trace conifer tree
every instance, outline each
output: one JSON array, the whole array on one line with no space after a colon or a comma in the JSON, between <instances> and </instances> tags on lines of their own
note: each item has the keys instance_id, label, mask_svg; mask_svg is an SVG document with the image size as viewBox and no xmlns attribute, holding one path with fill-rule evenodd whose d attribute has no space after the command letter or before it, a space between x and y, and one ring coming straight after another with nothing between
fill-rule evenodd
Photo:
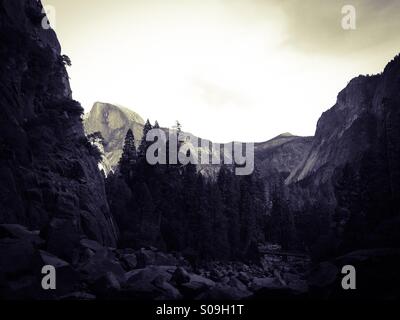
<instances>
[{"instance_id":1,"label":"conifer tree","mask_svg":"<svg viewBox=\"0 0 400 320\"><path fill-rule=\"evenodd\" d=\"M143 134L141 142L139 148L139 157L141 158L145 158L147 150L150 144L150 142L146 140L146 137L149 131L153 129L153 128L148 118L143 128Z\"/></svg>"},{"instance_id":2,"label":"conifer tree","mask_svg":"<svg viewBox=\"0 0 400 320\"><path fill-rule=\"evenodd\" d=\"M127 178L132 178L133 167L137 160L137 155L136 148L134 142L134 137L133 133L131 129L130 128L127 132L125 139L123 151L121 158L119 162L119 170L122 175Z\"/></svg>"}]
</instances>

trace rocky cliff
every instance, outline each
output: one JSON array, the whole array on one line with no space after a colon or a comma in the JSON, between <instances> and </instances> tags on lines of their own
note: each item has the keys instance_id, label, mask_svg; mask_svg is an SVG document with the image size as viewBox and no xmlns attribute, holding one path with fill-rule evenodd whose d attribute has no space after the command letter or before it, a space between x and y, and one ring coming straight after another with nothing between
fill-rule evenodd
<instances>
[{"instance_id":1,"label":"rocky cliff","mask_svg":"<svg viewBox=\"0 0 400 320\"><path fill-rule=\"evenodd\" d=\"M346 164L360 161L367 152L374 150L383 154L381 160L390 172L393 195L398 191L398 182L392 182L398 180L398 170L399 165L395 160L398 156L399 149L398 145L399 129L398 121L400 96L399 92L400 66L400 55L389 63L382 74L371 76L360 76L350 81L346 88L339 93L336 104L322 115L318 122L315 137L311 148L306 156L287 178L286 183L291 185L304 181L311 181L314 186L319 187L324 185L331 184L335 169L342 167ZM333 191L328 194L333 197Z\"/></svg>"},{"instance_id":2,"label":"rocky cliff","mask_svg":"<svg viewBox=\"0 0 400 320\"><path fill-rule=\"evenodd\" d=\"M339 93L336 104L322 115L318 123L314 140L311 148L306 156L286 180L292 212L300 214L298 220L304 220L304 215L313 215L314 222L329 227L334 238L329 241L342 252L361 247L375 247L380 246L397 247L400 241L397 230L400 226L400 146L400 56L397 56L389 63L381 74L370 76L360 76L354 79ZM329 230L327 230L323 236L327 236Z\"/></svg>"},{"instance_id":3,"label":"rocky cliff","mask_svg":"<svg viewBox=\"0 0 400 320\"><path fill-rule=\"evenodd\" d=\"M85 137L81 119L83 110L78 102L73 101L65 67L66 59L61 54L61 49L54 30L42 28L43 13L40 2L33 0L1 0L0 5L0 189L0 223L17 223L39 231L46 242L46 249L69 261L74 259L74 250L81 237L87 237L103 244L113 246L116 242L116 233L105 195L103 179L98 170L95 156L96 152Z\"/></svg>"}]
</instances>

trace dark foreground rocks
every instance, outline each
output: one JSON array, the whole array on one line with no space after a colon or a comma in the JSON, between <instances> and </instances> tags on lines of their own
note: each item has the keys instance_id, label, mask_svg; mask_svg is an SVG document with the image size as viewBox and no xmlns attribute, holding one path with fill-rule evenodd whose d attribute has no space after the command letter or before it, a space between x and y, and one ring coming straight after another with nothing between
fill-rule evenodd
<instances>
[{"instance_id":1,"label":"dark foreground rocks","mask_svg":"<svg viewBox=\"0 0 400 320\"><path fill-rule=\"evenodd\" d=\"M322 298L384 298L391 299L399 296L400 280L398 271L400 267L400 251L396 249L377 249L356 251L335 259L317 264L312 269L309 259L294 256L264 255L257 264L248 265L240 262L210 262L195 268L178 254L165 253L151 247L138 250L106 247L95 241L83 237L73 249L74 260L69 262L47 251L47 246L38 232L29 230L19 225L0 225L0 299L59 300L90 300L99 299L116 300L178 300L182 299L199 300L287 299ZM343 277L341 270L344 265L353 265L357 271L357 290L344 291L340 283ZM46 290L42 289L42 268L46 265L52 265L56 271L56 290Z\"/></svg>"},{"instance_id":2,"label":"dark foreground rocks","mask_svg":"<svg viewBox=\"0 0 400 320\"><path fill-rule=\"evenodd\" d=\"M19 225L0 225L0 299L43 299L76 300L111 299L164 300L195 299L232 300L250 299L262 291L284 289L295 295L307 291L307 285L302 283L304 278L296 269L296 264L292 262L293 268L279 259L266 260L258 266L250 266L239 262L225 263L209 263L195 269L183 258L178 254L165 253L151 247L138 250L106 247L93 240L82 238L70 249L73 260L69 263L61 257L47 251L48 247L38 231L31 231ZM52 265L56 271L56 290L46 290L42 289L42 268L46 265Z\"/></svg>"}]
</instances>

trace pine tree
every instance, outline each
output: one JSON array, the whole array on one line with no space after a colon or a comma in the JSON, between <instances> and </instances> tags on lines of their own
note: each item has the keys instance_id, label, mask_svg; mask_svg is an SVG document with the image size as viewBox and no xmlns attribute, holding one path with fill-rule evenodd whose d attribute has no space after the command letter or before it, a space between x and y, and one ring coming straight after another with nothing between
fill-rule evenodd
<instances>
[{"instance_id":1,"label":"pine tree","mask_svg":"<svg viewBox=\"0 0 400 320\"><path fill-rule=\"evenodd\" d=\"M143 134L141 142L139 148L139 157L141 158L145 158L147 150L150 144L150 142L146 140L147 135L149 131L153 129L153 128L148 118L143 128Z\"/></svg>"},{"instance_id":2,"label":"pine tree","mask_svg":"<svg viewBox=\"0 0 400 320\"><path fill-rule=\"evenodd\" d=\"M137 160L137 155L136 148L134 142L134 137L133 133L131 129L129 129L126 135L124 145L123 152L121 158L119 162L119 170L122 175L126 178L131 179L132 177L133 171L133 167Z\"/></svg>"},{"instance_id":3,"label":"pine tree","mask_svg":"<svg viewBox=\"0 0 400 320\"><path fill-rule=\"evenodd\" d=\"M224 214L228 221L228 232L229 242L231 249L231 258L235 259L239 256L241 252L240 247L240 217L239 206L240 192L239 188L238 179L234 176L233 172L223 165L220 170L218 175L217 182L224 204Z\"/></svg>"}]
</instances>

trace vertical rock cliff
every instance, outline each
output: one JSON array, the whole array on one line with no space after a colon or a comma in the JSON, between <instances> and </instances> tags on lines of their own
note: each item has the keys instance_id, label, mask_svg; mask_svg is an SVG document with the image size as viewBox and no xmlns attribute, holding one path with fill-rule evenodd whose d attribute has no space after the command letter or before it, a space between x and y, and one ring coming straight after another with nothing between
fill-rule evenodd
<instances>
[{"instance_id":1,"label":"vertical rock cliff","mask_svg":"<svg viewBox=\"0 0 400 320\"><path fill-rule=\"evenodd\" d=\"M384 246L397 246L399 240L396 229L400 226L400 167L400 58L399 54L387 65L382 73L374 76L360 76L354 79L339 93L336 104L322 115L318 123L312 146L307 155L287 179L286 183L290 190L290 202L295 212L305 213L318 211L320 215L327 217L327 222L337 230L340 244L342 235L347 234L347 247Z\"/></svg>"},{"instance_id":2,"label":"vertical rock cliff","mask_svg":"<svg viewBox=\"0 0 400 320\"><path fill-rule=\"evenodd\" d=\"M61 48L54 31L42 27L43 14L40 2L33 0L0 0L0 177L0 224L21 224L31 229L40 230L47 243L47 250L67 260L72 260L75 246L83 235L110 247L116 244L116 233L106 199L103 179L97 168L96 152L85 137L81 119L83 110L79 103L73 100Z\"/></svg>"}]
</instances>

